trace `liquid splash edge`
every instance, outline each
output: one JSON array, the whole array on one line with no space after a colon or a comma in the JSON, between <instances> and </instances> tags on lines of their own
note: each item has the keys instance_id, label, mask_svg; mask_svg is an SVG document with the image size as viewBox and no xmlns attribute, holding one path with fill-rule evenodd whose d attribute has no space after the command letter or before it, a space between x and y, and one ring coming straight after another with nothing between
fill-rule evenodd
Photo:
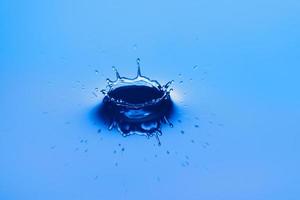
<instances>
[{"instance_id":1,"label":"liquid splash edge","mask_svg":"<svg viewBox=\"0 0 300 200\"><path fill-rule=\"evenodd\" d=\"M106 89L100 90L104 95L99 113L107 125L108 123L109 131L115 128L125 137L131 135L142 135L148 137L155 136L158 142L158 145L162 145L159 138L162 134L161 128L163 124L167 124L173 128L173 124L169 120L173 112L173 103L170 94L173 89L169 86L174 82L170 81L164 85L162 85L157 81L141 75L140 60L138 57L137 62L138 69L136 77L132 78L122 77L114 66L113 69L116 75L116 80L114 81L107 79L107 84Z\"/></svg>"}]
</instances>

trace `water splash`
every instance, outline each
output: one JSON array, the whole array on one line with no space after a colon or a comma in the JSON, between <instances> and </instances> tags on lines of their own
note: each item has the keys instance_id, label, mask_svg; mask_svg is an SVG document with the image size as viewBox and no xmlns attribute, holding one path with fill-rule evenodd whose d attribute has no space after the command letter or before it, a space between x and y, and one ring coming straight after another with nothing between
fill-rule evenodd
<instances>
[{"instance_id":1,"label":"water splash","mask_svg":"<svg viewBox=\"0 0 300 200\"><path fill-rule=\"evenodd\" d=\"M116 80L107 79L107 84L106 89L100 91L105 95L103 101L102 114L104 114L109 123L109 130L116 128L123 136L127 136L135 134L150 137L155 136L158 141L159 146L160 144L159 136L162 135L161 127L162 123L168 124L173 128L173 124L168 119L172 111L173 104L171 100L170 93L172 90L171 85L173 81L168 82L164 85L162 85L157 81L142 75L140 64L140 59L136 60L138 69L136 77L132 78L121 77L117 69L113 66L116 76Z\"/></svg>"}]
</instances>

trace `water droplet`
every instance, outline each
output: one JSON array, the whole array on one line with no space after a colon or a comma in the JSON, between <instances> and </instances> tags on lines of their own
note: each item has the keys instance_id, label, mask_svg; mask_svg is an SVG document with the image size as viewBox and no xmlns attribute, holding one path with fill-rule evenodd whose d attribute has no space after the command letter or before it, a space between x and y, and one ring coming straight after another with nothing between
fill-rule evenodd
<instances>
[{"instance_id":1,"label":"water droplet","mask_svg":"<svg viewBox=\"0 0 300 200\"><path fill-rule=\"evenodd\" d=\"M194 125L195 128L199 128L199 125L195 124L197 125Z\"/></svg>"},{"instance_id":2,"label":"water droplet","mask_svg":"<svg viewBox=\"0 0 300 200\"><path fill-rule=\"evenodd\" d=\"M96 68L94 71L97 75L99 72Z\"/></svg>"},{"instance_id":3,"label":"water droplet","mask_svg":"<svg viewBox=\"0 0 300 200\"><path fill-rule=\"evenodd\" d=\"M184 134L186 132L182 130L181 129L181 134Z\"/></svg>"},{"instance_id":4,"label":"water droplet","mask_svg":"<svg viewBox=\"0 0 300 200\"><path fill-rule=\"evenodd\" d=\"M137 50L137 46L138 48L137 44L134 44L133 47L134 50Z\"/></svg>"},{"instance_id":5,"label":"water droplet","mask_svg":"<svg viewBox=\"0 0 300 200\"><path fill-rule=\"evenodd\" d=\"M164 119L167 124L172 128L173 128L173 124L168 120L166 116L164 116Z\"/></svg>"},{"instance_id":6,"label":"water droplet","mask_svg":"<svg viewBox=\"0 0 300 200\"><path fill-rule=\"evenodd\" d=\"M49 148L52 150L54 150L56 147L56 145L54 145Z\"/></svg>"},{"instance_id":7,"label":"water droplet","mask_svg":"<svg viewBox=\"0 0 300 200\"><path fill-rule=\"evenodd\" d=\"M91 93L96 97L98 97L98 95L94 92Z\"/></svg>"},{"instance_id":8,"label":"water droplet","mask_svg":"<svg viewBox=\"0 0 300 200\"><path fill-rule=\"evenodd\" d=\"M198 68L198 65L196 65L194 66L193 67L194 70Z\"/></svg>"}]
</instances>

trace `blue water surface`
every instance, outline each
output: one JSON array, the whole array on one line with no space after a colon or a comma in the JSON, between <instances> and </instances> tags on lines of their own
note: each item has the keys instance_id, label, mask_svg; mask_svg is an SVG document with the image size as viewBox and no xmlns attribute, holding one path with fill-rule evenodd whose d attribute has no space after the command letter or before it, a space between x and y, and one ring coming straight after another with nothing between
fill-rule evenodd
<instances>
[{"instance_id":1,"label":"blue water surface","mask_svg":"<svg viewBox=\"0 0 300 200\"><path fill-rule=\"evenodd\" d=\"M0 200L50 200L149 199L270 200L298 200L300 195L300 135L299 119L300 115L300 67L300 2L296 0L209 1L197 0L178 1L94 0L62 0L43 1L0 0ZM92 111L100 104L103 97L100 93L93 94L95 88L103 89L106 85L105 78L115 76L110 66L115 65L123 76L135 76L137 67L135 61L137 57L141 58L142 73L163 83L175 79L172 96L177 111L171 120L175 127L164 126L160 148L155 139L136 136L123 138L116 130L110 131L91 116Z\"/></svg>"}]
</instances>

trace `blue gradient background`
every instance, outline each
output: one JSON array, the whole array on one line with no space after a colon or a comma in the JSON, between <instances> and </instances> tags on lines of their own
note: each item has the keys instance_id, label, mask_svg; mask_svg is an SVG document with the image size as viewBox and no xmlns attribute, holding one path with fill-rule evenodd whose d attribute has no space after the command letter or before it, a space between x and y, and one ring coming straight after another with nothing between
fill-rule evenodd
<instances>
[{"instance_id":1,"label":"blue gradient background","mask_svg":"<svg viewBox=\"0 0 300 200\"><path fill-rule=\"evenodd\" d=\"M60 0L44 1L30 0L24 1L0 0L0 200L42 200L156 199L271 200L298 200L300 195L300 152L299 141L300 95L299 91L300 55L300 4L298 0L208 1L130 1ZM106 77L113 77L112 65L117 66L121 75L132 76L136 73L136 57L141 57L142 73L163 82L175 79L173 98L178 112L173 120L174 128L164 127L161 147L157 146L154 138L134 137L123 138L115 131L109 132L105 127L95 124L90 112L101 102L102 96L95 97L92 93L95 87L104 88ZM102 133L96 132L101 127Z\"/></svg>"}]
</instances>

